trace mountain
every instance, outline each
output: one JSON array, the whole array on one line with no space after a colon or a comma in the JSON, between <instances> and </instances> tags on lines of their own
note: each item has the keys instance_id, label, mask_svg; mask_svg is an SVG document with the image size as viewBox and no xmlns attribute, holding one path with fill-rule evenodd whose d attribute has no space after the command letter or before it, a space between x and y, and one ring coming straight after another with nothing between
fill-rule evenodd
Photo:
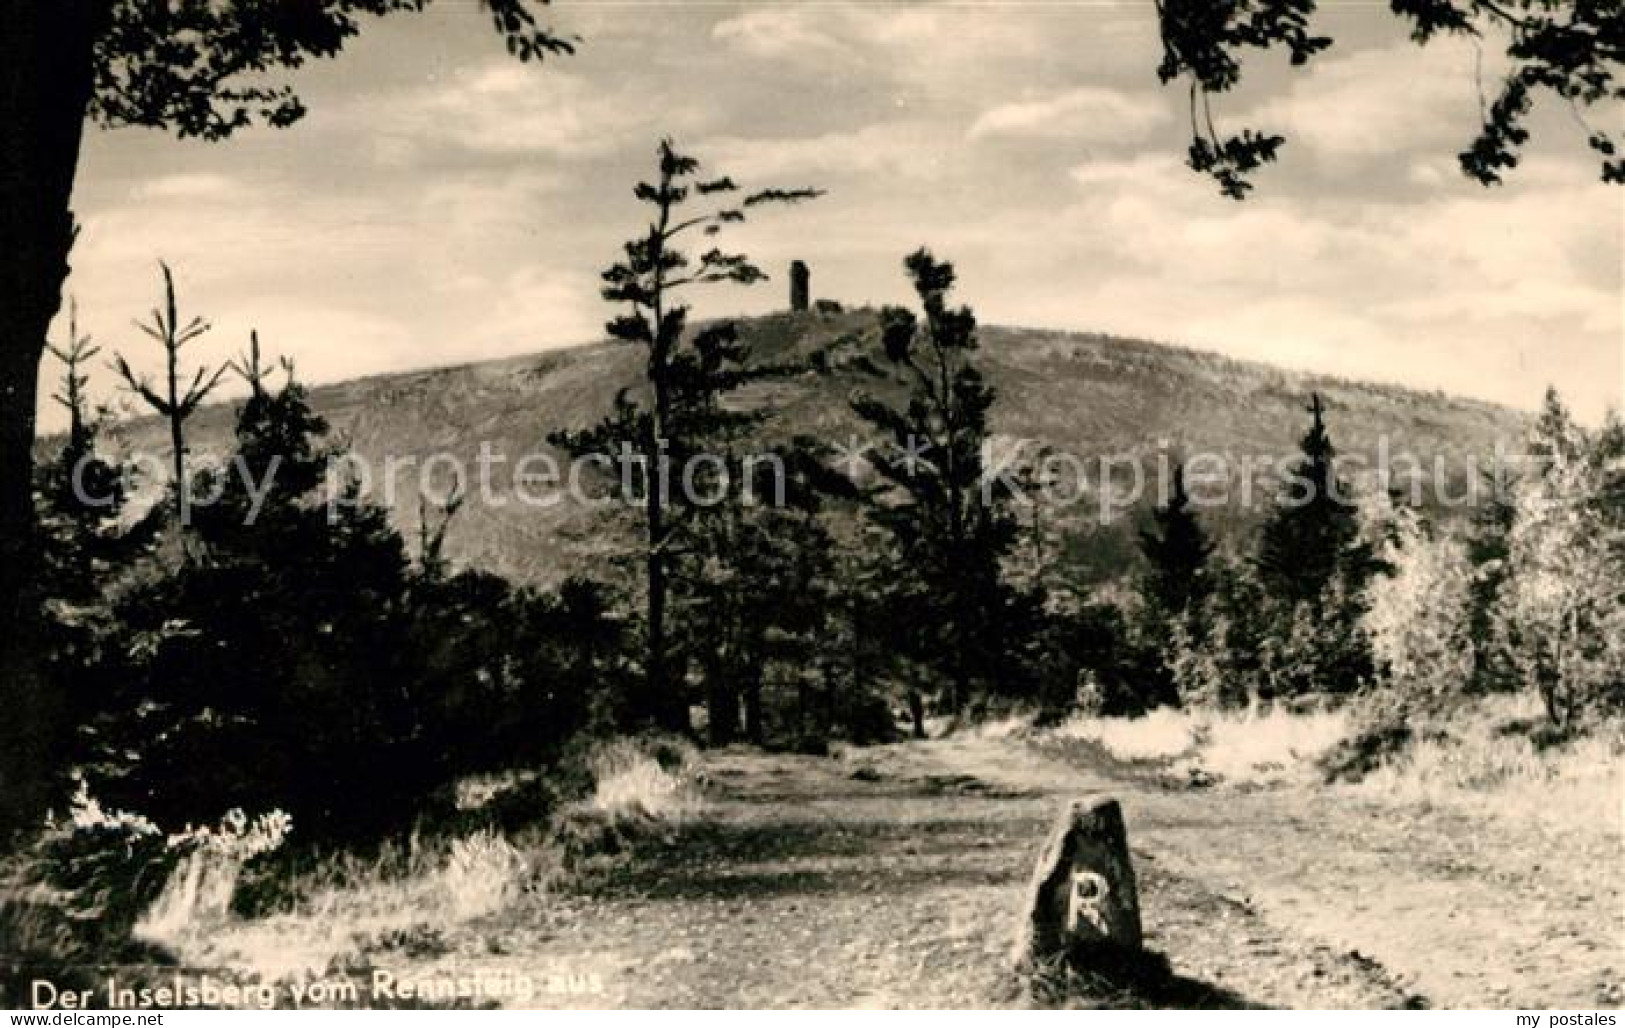
<instances>
[{"instance_id":1,"label":"mountain","mask_svg":"<svg viewBox=\"0 0 1625 1028\"><path fill-rule=\"evenodd\" d=\"M1447 482L1459 493L1465 459L1490 455L1497 440L1512 443L1522 435L1524 416L1490 403L1289 371L1178 347L1100 335L984 326L979 364L1000 395L992 421L999 435L1068 453L1087 462L1112 454L1119 485L1127 485L1127 461L1146 461L1147 477L1156 475L1157 459L1207 452L1231 461L1288 458L1307 424L1306 406L1311 391L1322 394L1333 439L1345 456L1376 457L1385 438L1390 454L1411 453L1431 469L1436 458L1445 461ZM453 561L543 585L579 570L605 574L604 557L620 549L614 516L578 503L530 506L517 501L515 468L527 454L550 455L564 471L568 461L544 441L554 429L587 427L609 410L618 391L640 385L639 350L607 342L488 362L372 377L313 388L313 403L330 420L335 436L370 466L374 497L388 503L401 530L414 539L419 521L418 474L433 455L443 480L453 460L469 471L471 497L452 524L445 549ZM739 401L775 411L763 433L776 439L800 434L843 445L862 438L864 428L848 409L852 393L901 394L878 344L878 311L829 311L774 314L738 322L758 361L801 365L805 370L750 388ZM233 407L223 403L198 412L188 436L195 453L229 453ZM1055 508L1058 522L1118 540L1105 551L1126 555L1132 516L1100 529L1092 501ZM167 439L159 423L143 418L119 429L132 452L167 454ZM1255 517L1235 502L1207 513L1223 534L1236 537ZM492 503L481 502L477 477L482 444L488 448ZM542 495L545 482L533 475L517 486ZM395 487L386 489L386 460L395 464Z\"/></svg>"}]
</instances>

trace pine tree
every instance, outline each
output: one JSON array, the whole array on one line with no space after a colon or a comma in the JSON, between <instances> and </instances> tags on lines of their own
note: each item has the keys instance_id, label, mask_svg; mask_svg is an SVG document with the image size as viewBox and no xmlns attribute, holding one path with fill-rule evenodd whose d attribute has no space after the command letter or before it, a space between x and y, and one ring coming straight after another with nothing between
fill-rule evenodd
<instances>
[{"instance_id":1,"label":"pine tree","mask_svg":"<svg viewBox=\"0 0 1625 1028\"><path fill-rule=\"evenodd\" d=\"M1363 577L1369 573L1369 551L1360 544L1360 528L1355 505L1344 498L1345 486L1335 472L1335 451L1324 421L1325 408L1318 393L1313 395L1309 411L1314 421L1300 443L1301 455L1290 468L1289 485L1277 498L1276 507L1263 529L1257 562L1262 582L1273 595L1290 602L1305 602L1316 606L1341 575L1348 577L1347 585L1363 585Z\"/></svg>"},{"instance_id":2,"label":"pine tree","mask_svg":"<svg viewBox=\"0 0 1625 1028\"><path fill-rule=\"evenodd\" d=\"M734 430L749 417L724 409L719 398L769 371L747 367L748 354L732 324L715 325L691 334L686 330L689 308L678 299L692 286L719 283L753 284L767 277L747 256L711 248L693 260L680 247L695 231L711 238L764 205L795 203L821 195L815 190L769 189L747 194L734 205L724 201L741 190L729 177L700 178L701 162L676 150L668 139L659 145L656 183L639 182L634 195L652 209L648 232L624 244L625 257L604 272L603 298L628 308L605 327L613 338L644 347L649 397L643 402L623 391L611 416L592 431L555 433L550 440L576 454L614 454L626 446L641 459L646 638L643 699L637 706L667 729L687 730L687 705L674 670L669 605L674 569L685 517L692 509L686 489L669 490L669 470L681 469L713 439ZM712 483L696 483L697 494Z\"/></svg>"},{"instance_id":3,"label":"pine tree","mask_svg":"<svg viewBox=\"0 0 1625 1028\"><path fill-rule=\"evenodd\" d=\"M1152 513L1154 529L1140 532L1140 548L1150 567L1145 579L1145 598L1163 615L1169 617L1184 616L1198 609L1212 592L1207 563L1215 547L1192 508L1182 465L1174 469L1171 494L1165 504L1155 507Z\"/></svg>"},{"instance_id":4,"label":"pine tree","mask_svg":"<svg viewBox=\"0 0 1625 1028\"><path fill-rule=\"evenodd\" d=\"M1218 655L1218 680L1211 692L1220 707L1238 707L1250 704L1260 698L1264 683L1270 676L1279 616L1272 609L1258 579L1255 562L1243 560L1221 560L1215 571L1214 614L1210 637Z\"/></svg>"},{"instance_id":5,"label":"pine tree","mask_svg":"<svg viewBox=\"0 0 1625 1028\"><path fill-rule=\"evenodd\" d=\"M85 389L88 383L88 376L81 368L101 351L88 336L81 335L78 330L76 301L70 298L69 305L68 340L61 346L47 341L47 350L65 365L61 389L52 396L68 412L70 421L66 452L77 458L88 450L91 432L91 415Z\"/></svg>"},{"instance_id":6,"label":"pine tree","mask_svg":"<svg viewBox=\"0 0 1625 1028\"><path fill-rule=\"evenodd\" d=\"M1357 505L1343 497L1346 488L1335 472L1335 450L1324 422L1324 404L1316 393L1309 408L1313 423L1300 443L1301 455L1291 466L1288 481L1262 530L1256 564L1261 586L1270 608L1267 659L1271 694L1283 695L1307 691L1348 692L1370 678L1375 668L1364 624L1366 586L1378 569L1371 543L1363 538Z\"/></svg>"},{"instance_id":7,"label":"pine tree","mask_svg":"<svg viewBox=\"0 0 1625 1028\"><path fill-rule=\"evenodd\" d=\"M196 551L190 560L125 597L119 613L126 633L120 691L110 697L96 728L102 754L99 793L168 824L209 823L234 806L260 810L273 803L290 811L308 837L352 836L400 822L443 773L446 757L426 742L438 723L421 692L405 547L383 510L348 492L331 505L325 502L326 422L312 411L304 387L290 377L283 387L250 396L238 411L235 451L216 503L198 508L192 527Z\"/></svg>"},{"instance_id":8,"label":"pine tree","mask_svg":"<svg viewBox=\"0 0 1625 1028\"><path fill-rule=\"evenodd\" d=\"M820 641L830 619L836 570L833 539L822 518L826 498L847 495L844 478L826 468L816 442L800 437L746 466L736 462L736 478L752 474L757 480L746 485L758 497L777 490L772 503L722 503L696 512L688 538L689 557L681 565L677 591L684 613L683 648L705 677L711 741L722 745L737 737L742 716L744 736L758 745L767 741L770 716L768 688L774 680L795 683L795 711L778 710L778 724L806 737L825 737L840 719L828 678L819 672ZM771 455L776 471L758 461ZM814 691L821 691L824 704L815 703Z\"/></svg>"},{"instance_id":9,"label":"pine tree","mask_svg":"<svg viewBox=\"0 0 1625 1028\"><path fill-rule=\"evenodd\" d=\"M867 458L887 485L868 506L869 516L892 534L914 586L906 624L898 626L922 661L942 674L949 684L948 707L959 713L977 688L1011 689L1022 674L1021 658L1031 623L1017 612L1024 604L1005 579L1001 564L1018 539L1011 492L996 476L984 476L983 449L989 435L988 417L996 395L971 360L978 346L975 316L968 307L951 308L947 298L956 278L952 267L921 248L904 262L923 309L923 321L907 309L888 308L882 312L881 346L910 389L906 404L899 409L867 395L853 400L853 411L887 437L888 445L870 450Z\"/></svg>"},{"instance_id":10,"label":"pine tree","mask_svg":"<svg viewBox=\"0 0 1625 1028\"><path fill-rule=\"evenodd\" d=\"M111 598L130 586L142 572L142 560L156 535L161 517L151 513L127 525L123 520L126 499L120 468L97 452L104 414L90 406L86 365L99 351L78 329L76 304L70 303L67 341L48 348L65 366L55 398L69 413L69 431L56 457L36 466L35 512L39 550L35 586L40 602L43 655L41 667L49 687L38 698L53 702L49 720L55 725L80 725L119 681L106 672L105 652L117 642L117 628Z\"/></svg>"},{"instance_id":11,"label":"pine tree","mask_svg":"<svg viewBox=\"0 0 1625 1028\"><path fill-rule=\"evenodd\" d=\"M428 495L420 495L418 510L418 576L426 581L437 582L449 576L451 565L444 552L446 538L452 523L466 501L466 496L458 486L447 495L432 503ZM431 517L431 505L435 508Z\"/></svg>"},{"instance_id":12,"label":"pine tree","mask_svg":"<svg viewBox=\"0 0 1625 1028\"><path fill-rule=\"evenodd\" d=\"M563 689L562 704L569 716L561 718L568 726L574 720L592 727L610 727L624 721L622 713L609 709L594 709L594 703L612 704L617 696L606 686L618 678L618 664L624 644L625 628L615 610L615 597L603 583L573 575L563 583L549 605L547 616L540 626L564 650L561 674L557 675Z\"/></svg>"},{"instance_id":13,"label":"pine tree","mask_svg":"<svg viewBox=\"0 0 1625 1028\"><path fill-rule=\"evenodd\" d=\"M742 716L743 737L758 745L767 741L768 719L765 692L770 672L784 672L797 677L811 672L813 639L824 620L831 568L829 536L811 512L785 508L761 508L715 523L705 559L683 579L685 651L691 653L705 680L711 742L722 746L740 737ZM804 731L818 715L803 692L796 719Z\"/></svg>"},{"instance_id":14,"label":"pine tree","mask_svg":"<svg viewBox=\"0 0 1625 1028\"><path fill-rule=\"evenodd\" d=\"M0 89L0 169L0 234L7 248L7 273L0 276L0 625L0 706L11 715L0 724L0 836L37 823L51 799L40 780L61 768L52 751L66 751L66 739L30 714L35 703L52 704L38 675L41 654L33 492L38 368L51 321L56 317L77 231L71 204L87 126L140 126L205 140L222 140L255 123L282 128L299 120L307 110L296 92L275 74L338 54L370 18L424 10L424 0L311 0L237 3L53 0L9 5L0 21L0 53L6 54L5 88ZM483 0L475 6L515 57L528 62L573 51L573 40L540 24L536 0Z\"/></svg>"},{"instance_id":15,"label":"pine tree","mask_svg":"<svg viewBox=\"0 0 1625 1028\"><path fill-rule=\"evenodd\" d=\"M229 466L208 473L222 476L218 501L191 513L199 539L211 546L231 550L274 548L265 554L273 558L275 547L284 544L276 535L306 519L311 496L324 481L335 450L324 441L329 429L328 421L312 409L306 387L296 379L291 363L283 362L286 379L279 389L270 388L263 369L257 379L250 380L251 393L238 410L235 431L236 449Z\"/></svg>"}]
</instances>

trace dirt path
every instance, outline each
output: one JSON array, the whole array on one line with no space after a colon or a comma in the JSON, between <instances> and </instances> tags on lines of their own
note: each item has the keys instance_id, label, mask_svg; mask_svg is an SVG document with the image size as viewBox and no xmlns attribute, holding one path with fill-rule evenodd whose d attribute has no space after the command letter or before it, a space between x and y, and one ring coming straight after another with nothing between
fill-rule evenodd
<instances>
[{"instance_id":1,"label":"dirt path","mask_svg":"<svg viewBox=\"0 0 1625 1028\"><path fill-rule=\"evenodd\" d=\"M1408 817L1329 802L1306 792L1167 791L1047 757L1016 741L953 739L857 752L846 761L729 751L707 757L715 802L703 821L646 848L571 895L542 897L458 933L449 952L411 966L412 975L523 975L556 985L527 1005L673 1007L962 1007L1023 1003L1008 973L1017 902L1042 837L1063 796L1107 788L1124 801L1141 884L1149 940L1187 981L1181 1003L1293 1006L1611 1006L1618 1002L1620 898L1615 878L1579 885L1605 866L1596 853L1554 852L1550 862L1529 858L1531 841L1502 839L1492 827Z\"/></svg>"},{"instance_id":2,"label":"dirt path","mask_svg":"<svg viewBox=\"0 0 1625 1028\"><path fill-rule=\"evenodd\" d=\"M1139 862L1153 860L1166 871L1250 912L1294 938L1315 940L1352 960L1379 967L1413 997L1439 1007L1577 1008L1618 1006L1625 1001L1625 892L1621 888L1621 839L1619 823L1582 832L1446 812L1354 801L1341 794L1304 788L1192 791L1101 778L1100 773L1051 759L1034 759L1030 747L972 739L948 740L920 753L1002 786L1064 791L1070 787L1108 788L1123 800ZM1155 931L1162 897L1151 890L1146 918ZM1199 968L1201 948L1190 954Z\"/></svg>"}]
</instances>

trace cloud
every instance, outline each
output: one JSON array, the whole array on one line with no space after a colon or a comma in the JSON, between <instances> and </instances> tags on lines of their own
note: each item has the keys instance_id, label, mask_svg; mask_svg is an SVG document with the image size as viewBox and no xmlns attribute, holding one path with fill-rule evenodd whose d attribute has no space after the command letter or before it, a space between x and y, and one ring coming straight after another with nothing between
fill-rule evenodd
<instances>
[{"instance_id":1,"label":"cloud","mask_svg":"<svg viewBox=\"0 0 1625 1028\"><path fill-rule=\"evenodd\" d=\"M1236 117L1236 122L1267 131L1277 131L1313 150L1329 164L1358 168L1375 161L1390 162L1398 155L1454 155L1480 118L1474 50L1465 43L1437 41L1425 50L1409 43L1318 58L1304 75L1295 76L1285 94ZM1486 81L1495 81L1491 72L1485 70Z\"/></svg>"},{"instance_id":2,"label":"cloud","mask_svg":"<svg viewBox=\"0 0 1625 1028\"><path fill-rule=\"evenodd\" d=\"M141 200L166 201L215 201L232 199L241 196L242 187L233 179L221 174L207 173L182 173L162 176L139 183L132 191L133 198Z\"/></svg>"},{"instance_id":3,"label":"cloud","mask_svg":"<svg viewBox=\"0 0 1625 1028\"><path fill-rule=\"evenodd\" d=\"M1135 96L1111 89L1086 88L1073 90L1043 99L1014 102L990 108L979 116L967 135L973 141L995 138L1019 138L1043 140L1062 140L1086 144L1126 144L1138 141L1171 118L1166 103L1156 96Z\"/></svg>"},{"instance_id":4,"label":"cloud","mask_svg":"<svg viewBox=\"0 0 1625 1028\"><path fill-rule=\"evenodd\" d=\"M184 284L205 292L227 281L250 281L287 290L301 283L330 290L360 268L397 262L415 240L412 226L402 219L400 197L384 190L370 195L306 194L272 188L245 189L233 198L186 204L181 210L154 204L127 204L86 212L75 256L74 289L87 287L98 296L95 305L146 311L158 285L157 260L168 261Z\"/></svg>"},{"instance_id":5,"label":"cloud","mask_svg":"<svg viewBox=\"0 0 1625 1028\"><path fill-rule=\"evenodd\" d=\"M483 155L514 158L543 156L564 161L601 157L616 150L656 113L629 102L611 83L591 82L549 63L544 70L534 65L507 60L487 62L457 71L448 82L425 86L355 104L341 115L344 121L372 138L386 164L407 165L413 158L431 158L447 148Z\"/></svg>"},{"instance_id":6,"label":"cloud","mask_svg":"<svg viewBox=\"0 0 1625 1028\"><path fill-rule=\"evenodd\" d=\"M908 3L900 4L777 4L756 6L714 25L712 38L738 54L818 74L850 75L857 69L868 80L919 91L931 97L955 97L970 101L1008 91L1016 83L1039 89L1071 84L1086 67L1092 80L1141 72L1155 59L1154 17L1145 11L1098 9L1087 34L1078 34L1075 15L1062 6L985 4Z\"/></svg>"},{"instance_id":7,"label":"cloud","mask_svg":"<svg viewBox=\"0 0 1625 1028\"><path fill-rule=\"evenodd\" d=\"M830 176L885 176L910 179L937 179L956 158L961 145L955 135L941 124L919 120L907 120L866 126L852 131L800 138L752 138L724 137L705 141L702 148L716 165L748 184L770 184L787 177L808 177L822 187Z\"/></svg>"},{"instance_id":8,"label":"cloud","mask_svg":"<svg viewBox=\"0 0 1625 1028\"><path fill-rule=\"evenodd\" d=\"M1372 193L1353 200L1263 192L1245 204L1215 203L1202 182L1170 156L1144 155L1125 160L1092 162L1071 171L1080 196L1049 216L1050 237L1078 239L1050 257L1053 267L1084 269L1054 289L1099 325L1214 347L1235 355L1362 378L1395 379L1529 406L1543 383L1529 381L1528 361L1536 362L1590 418L1600 415L1609 384L1620 375L1620 227L1599 213L1618 202L1578 162L1529 161L1519 182L1494 192L1456 181L1421 203ZM1019 301L1035 311L1046 302L1039 296Z\"/></svg>"},{"instance_id":9,"label":"cloud","mask_svg":"<svg viewBox=\"0 0 1625 1028\"><path fill-rule=\"evenodd\" d=\"M539 349L582 343L603 337L603 325L612 311L600 294L601 283L591 273L544 264L529 264L511 271L489 287L490 305L467 339L454 343L455 353L473 358L503 354L522 354Z\"/></svg>"},{"instance_id":10,"label":"cloud","mask_svg":"<svg viewBox=\"0 0 1625 1028\"><path fill-rule=\"evenodd\" d=\"M752 8L737 16L719 22L713 27L712 38L730 48L753 57L765 59L788 59L804 62L838 59L852 51L837 38L839 29L832 31L829 18L811 18L804 12L788 6L776 5Z\"/></svg>"},{"instance_id":11,"label":"cloud","mask_svg":"<svg viewBox=\"0 0 1625 1028\"><path fill-rule=\"evenodd\" d=\"M265 305L253 296L221 304L212 338L215 360L242 346L251 326L258 331L268 352L293 359L300 379L309 382L329 382L440 361L438 355L413 347L415 332L406 321L375 310L336 304L325 305L306 297L298 305Z\"/></svg>"}]
</instances>

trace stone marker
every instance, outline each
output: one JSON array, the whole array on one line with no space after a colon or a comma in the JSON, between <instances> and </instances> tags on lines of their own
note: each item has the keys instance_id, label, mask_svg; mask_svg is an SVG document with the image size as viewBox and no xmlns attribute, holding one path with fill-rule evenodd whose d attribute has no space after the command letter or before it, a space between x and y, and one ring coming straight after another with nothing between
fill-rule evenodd
<instances>
[{"instance_id":1,"label":"stone marker","mask_svg":"<svg viewBox=\"0 0 1625 1028\"><path fill-rule=\"evenodd\" d=\"M1143 942L1136 883L1130 859L1121 809L1116 799L1093 795L1072 801L1052 829L1035 869L1023 915L1016 957L1018 967L1029 968L1094 947L1139 950Z\"/></svg>"}]
</instances>

